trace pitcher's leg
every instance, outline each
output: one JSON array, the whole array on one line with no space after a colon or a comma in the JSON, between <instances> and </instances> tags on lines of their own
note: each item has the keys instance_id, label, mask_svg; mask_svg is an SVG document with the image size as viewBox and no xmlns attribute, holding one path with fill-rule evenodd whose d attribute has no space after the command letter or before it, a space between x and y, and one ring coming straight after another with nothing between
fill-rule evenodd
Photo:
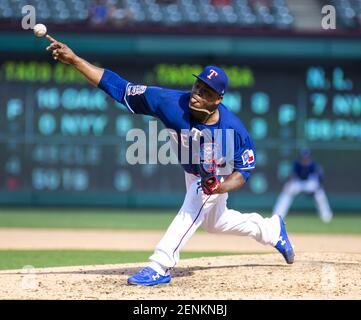
<instances>
[{"instance_id":1,"label":"pitcher's leg","mask_svg":"<svg viewBox=\"0 0 361 320\"><path fill-rule=\"evenodd\" d=\"M205 217L203 225L207 231L221 233L248 236L263 244L269 244L273 246L281 253L288 264L292 264L294 261L294 251L287 234L283 218L278 215L274 215L270 218L264 218L257 213L253 213L243 214L235 210L226 208L225 201L219 201L220 206L216 205ZM221 200L225 200L227 198L221 198Z\"/></svg>"},{"instance_id":2,"label":"pitcher's leg","mask_svg":"<svg viewBox=\"0 0 361 320\"><path fill-rule=\"evenodd\" d=\"M278 241L280 233L280 226L279 217L276 215L269 218L263 218L259 213L241 213L238 211L226 208L226 209L216 222L213 227L209 225L205 225L206 231L212 232L230 234L244 236L249 236L253 238L257 241L263 244L270 244L274 246Z\"/></svg>"},{"instance_id":3,"label":"pitcher's leg","mask_svg":"<svg viewBox=\"0 0 361 320\"><path fill-rule=\"evenodd\" d=\"M190 211L189 207L182 207L168 228L165 234L157 245L153 255L149 258L150 262L149 266L161 274L167 269L173 268L179 262L179 253L182 248L195 232L202 223L204 215L202 205L197 208L195 205ZM158 268L160 264L161 268Z\"/></svg>"},{"instance_id":4,"label":"pitcher's leg","mask_svg":"<svg viewBox=\"0 0 361 320\"><path fill-rule=\"evenodd\" d=\"M209 196L205 195L201 192L197 192L197 180L195 180L188 189L183 205L167 230L165 234L156 247L153 255L149 258L150 262L149 266L161 274L165 272L169 269L175 267L179 260L179 253L180 251L202 223L207 212L215 205L218 195Z\"/></svg>"}]
</instances>

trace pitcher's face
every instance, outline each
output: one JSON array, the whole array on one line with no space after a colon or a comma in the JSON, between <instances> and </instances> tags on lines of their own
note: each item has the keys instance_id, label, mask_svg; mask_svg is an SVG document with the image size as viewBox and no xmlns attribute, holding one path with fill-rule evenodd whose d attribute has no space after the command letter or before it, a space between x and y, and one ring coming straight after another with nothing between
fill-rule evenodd
<instances>
[{"instance_id":1,"label":"pitcher's face","mask_svg":"<svg viewBox=\"0 0 361 320\"><path fill-rule=\"evenodd\" d=\"M198 79L197 79L192 88L189 105L190 111L191 116L198 121L203 122L207 120L209 116L213 114L218 107L221 102L223 97L221 96L205 83Z\"/></svg>"}]
</instances>

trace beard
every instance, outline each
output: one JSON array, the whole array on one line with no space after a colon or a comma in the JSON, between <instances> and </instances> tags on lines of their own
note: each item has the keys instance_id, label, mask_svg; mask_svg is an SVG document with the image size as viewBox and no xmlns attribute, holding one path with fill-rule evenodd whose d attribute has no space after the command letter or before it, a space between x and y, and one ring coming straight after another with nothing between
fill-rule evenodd
<instances>
[{"instance_id":1,"label":"beard","mask_svg":"<svg viewBox=\"0 0 361 320\"><path fill-rule=\"evenodd\" d=\"M209 118L216 110L210 111L206 109L197 108L195 107L189 106L189 112L191 117L199 122L205 123Z\"/></svg>"}]
</instances>

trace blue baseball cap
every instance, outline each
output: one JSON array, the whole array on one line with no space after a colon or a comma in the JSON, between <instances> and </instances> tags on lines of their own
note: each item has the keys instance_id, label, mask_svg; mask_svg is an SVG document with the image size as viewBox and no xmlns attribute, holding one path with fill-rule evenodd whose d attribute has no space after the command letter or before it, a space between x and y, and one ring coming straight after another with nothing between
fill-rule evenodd
<instances>
[{"instance_id":1,"label":"blue baseball cap","mask_svg":"<svg viewBox=\"0 0 361 320\"><path fill-rule=\"evenodd\" d=\"M300 150L300 157L303 159L312 157L311 156L311 150L307 148L304 148Z\"/></svg>"},{"instance_id":2,"label":"blue baseball cap","mask_svg":"<svg viewBox=\"0 0 361 320\"><path fill-rule=\"evenodd\" d=\"M206 66L202 72L198 75L193 74L193 77L194 76L205 83L220 95L223 96L225 93L227 89L228 85L228 77L223 69L215 66Z\"/></svg>"}]
</instances>

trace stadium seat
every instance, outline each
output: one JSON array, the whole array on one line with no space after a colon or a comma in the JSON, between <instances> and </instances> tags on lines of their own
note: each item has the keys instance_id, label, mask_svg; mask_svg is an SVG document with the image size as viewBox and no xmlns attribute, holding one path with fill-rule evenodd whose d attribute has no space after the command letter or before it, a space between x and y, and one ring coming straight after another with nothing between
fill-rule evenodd
<instances>
[{"instance_id":1,"label":"stadium seat","mask_svg":"<svg viewBox=\"0 0 361 320\"><path fill-rule=\"evenodd\" d=\"M340 25L345 28L349 29L354 28L360 28L361 24L360 25L361 19L360 21L361 15L361 0L330 0L330 4L336 8L337 14L337 19Z\"/></svg>"},{"instance_id":2,"label":"stadium seat","mask_svg":"<svg viewBox=\"0 0 361 320\"><path fill-rule=\"evenodd\" d=\"M61 24L72 22L83 22L88 21L110 23L114 21L123 21L142 24L173 25L216 25L252 28L262 27L288 29L292 27L293 18L284 0L107 0L101 1L89 0L0 0L0 20L15 20L22 16L21 8L28 3L36 8L38 20ZM342 0L341 12L343 17L355 16L354 9L350 9L351 1ZM99 21L94 21L94 10L96 4L97 10ZM360 13L361 1L356 0L355 6ZM105 21L101 21L103 13Z\"/></svg>"}]
</instances>

